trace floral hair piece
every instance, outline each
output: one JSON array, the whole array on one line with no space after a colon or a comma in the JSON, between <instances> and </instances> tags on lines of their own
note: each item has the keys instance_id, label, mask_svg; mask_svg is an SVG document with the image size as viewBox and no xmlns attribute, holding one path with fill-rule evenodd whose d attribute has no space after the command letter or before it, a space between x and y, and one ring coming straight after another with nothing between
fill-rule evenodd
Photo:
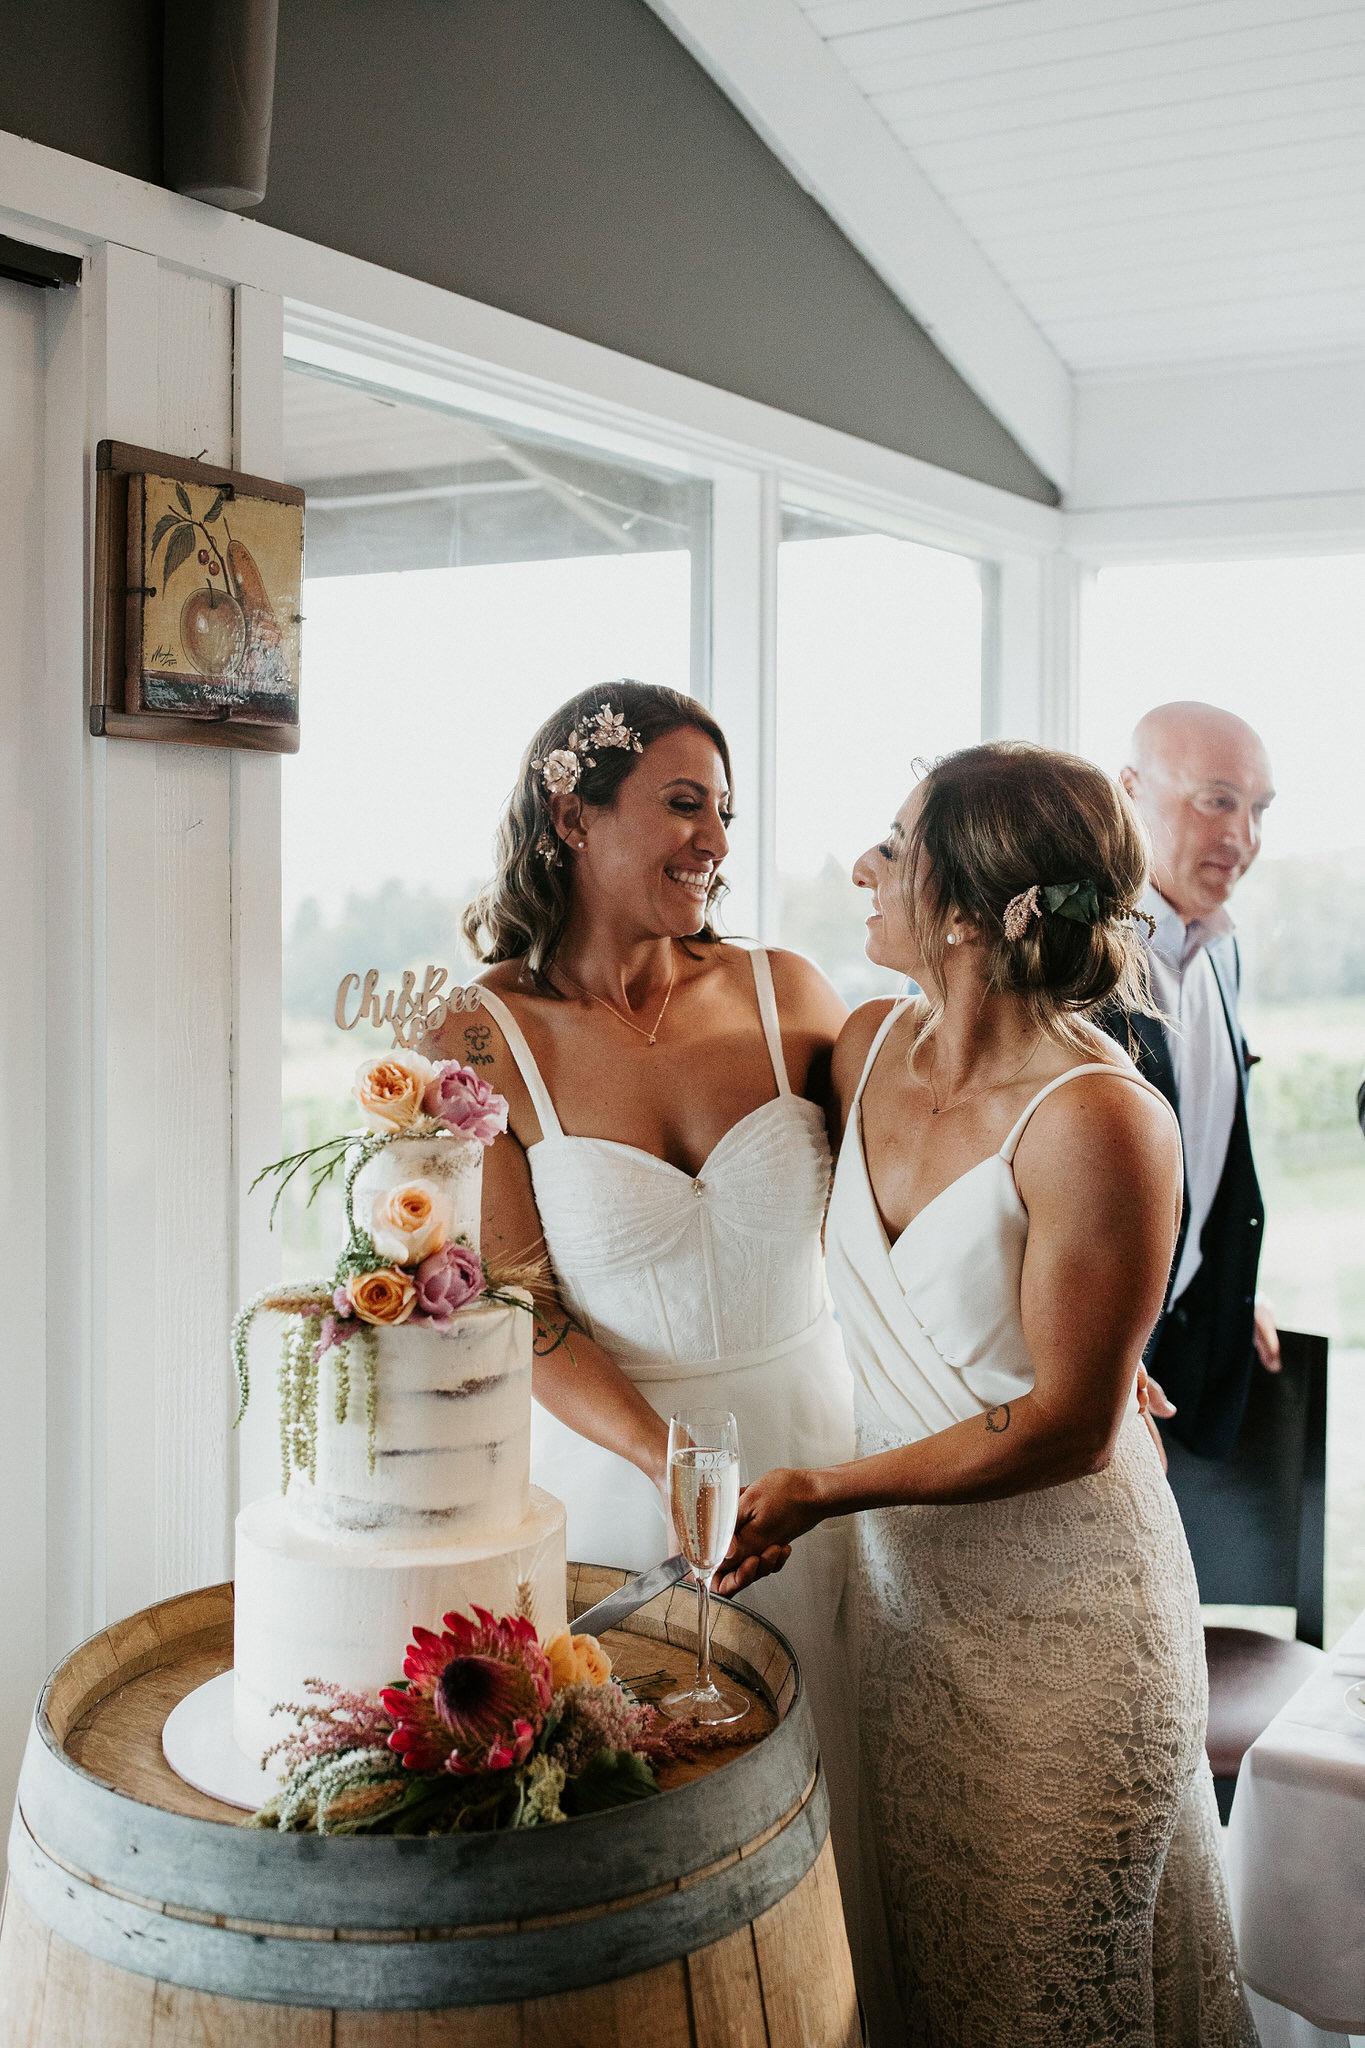
<instances>
[{"instance_id":1,"label":"floral hair piece","mask_svg":"<svg viewBox=\"0 0 1365 2048\"><path fill-rule=\"evenodd\" d=\"M1080 924L1093 925L1103 922L1105 917L1094 881L1087 878L1082 880L1048 885L1034 884L1011 899L1005 908L1002 921L1006 938L1015 943L1024 936L1033 918L1041 919L1046 911Z\"/></svg>"},{"instance_id":2,"label":"floral hair piece","mask_svg":"<svg viewBox=\"0 0 1365 2048\"><path fill-rule=\"evenodd\" d=\"M531 767L540 774L546 796L571 794L578 784L583 768L596 766L596 754L593 750L619 749L643 753L643 743L634 729L625 722L624 713L614 711L609 702L604 702L570 733L564 745L532 760Z\"/></svg>"}]
</instances>

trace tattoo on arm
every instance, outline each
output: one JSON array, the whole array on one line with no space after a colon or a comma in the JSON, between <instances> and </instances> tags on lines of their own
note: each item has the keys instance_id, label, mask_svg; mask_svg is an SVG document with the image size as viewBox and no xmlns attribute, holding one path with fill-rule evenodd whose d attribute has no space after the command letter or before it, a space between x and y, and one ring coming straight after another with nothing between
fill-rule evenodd
<instances>
[{"instance_id":1,"label":"tattoo on arm","mask_svg":"<svg viewBox=\"0 0 1365 2048\"><path fill-rule=\"evenodd\" d=\"M481 1066L493 1064L493 1055L487 1051L491 1035L488 1025L476 1024L465 1028L463 1035L467 1047L466 1062L472 1066Z\"/></svg>"},{"instance_id":2,"label":"tattoo on arm","mask_svg":"<svg viewBox=\"0 0 1365 2048\"><path fill-rule=\"evenodd\" d=\"M572 1319L566 1316L562 1325L556 1333L554 1324L537 1319L537 1328L533 1343L534 1356L542 1358L550 1355L562 1346L568 1349L571 1358L572 1351L568 1344L569 1333L573 1326Z\"/></svg>"},{"instance_id":3,"label":"tattoo on arm","mask_svg":"<svg viewBox=\"0 0 1365 2048\"><path fill-rule=\"evenodd\" d=\"M1007 1430L1010 1420L1010 1409L1008 1404L1001 1404L986 1412L984 1419L986 1427L992 1433L1003 1433Z\"/></svg>"}]
</instances>

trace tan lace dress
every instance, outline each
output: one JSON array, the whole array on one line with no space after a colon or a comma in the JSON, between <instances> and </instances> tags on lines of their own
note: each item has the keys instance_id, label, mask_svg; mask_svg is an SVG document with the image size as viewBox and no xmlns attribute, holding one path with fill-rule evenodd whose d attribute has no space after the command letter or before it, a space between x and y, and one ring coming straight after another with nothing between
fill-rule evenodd
<instances>
[{"instance_id":1,"label":"tan lace dress","mask_svg":"<svg viewBox=\"0 0 1365 2048\"><path fill-rule=\"evenodd\" d=\"M1203 1749L1207 1686L1196 1584L1182 1529L1153 1445L1133 1405L1104 1473L992 1504L886 1509L859 1516L858 1616L865 1830L891 1929L906 2040L924 2048L1246 2048L1257 2041L1237 1976L1212 1783ZM1019 1318L1019 1280L1028 1227L1010 1161L1041 1091L999 1152L950 1186L890 1245L870 1192L856 1107L837 1175L826 1235L830 1278L856 1380L861 1452L912 1441L1027 1391L1033 1382ZM869 1053L869 1072L895 1011Z\"/></svg>"}]
</instances>

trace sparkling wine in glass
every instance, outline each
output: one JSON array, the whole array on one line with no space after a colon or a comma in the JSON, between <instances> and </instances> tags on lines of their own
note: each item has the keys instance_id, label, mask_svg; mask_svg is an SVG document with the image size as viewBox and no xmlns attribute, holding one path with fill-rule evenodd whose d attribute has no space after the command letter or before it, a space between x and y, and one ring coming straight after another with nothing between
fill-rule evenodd
<instances>
[{"instance_id":1,"label":"sparkling wine in glass","mask_svg":"<svg viewBox=\"0 0 1365 2048\"><path fill-rule=\"evenodd\" d=\"M670 1419L668 1453L671 1510L675 1531L697 1587L699 1610L697 1673L694 1681L663 1696L659 1706L673 1718L693 1718L712 1725L741 1719L751 1704L748 1694L712 1671L710 1656L710 1587L733 1538L740 1491L738 1427L732 1414L725 1410L683 1410Z\"/></svg>"}]
</instances>

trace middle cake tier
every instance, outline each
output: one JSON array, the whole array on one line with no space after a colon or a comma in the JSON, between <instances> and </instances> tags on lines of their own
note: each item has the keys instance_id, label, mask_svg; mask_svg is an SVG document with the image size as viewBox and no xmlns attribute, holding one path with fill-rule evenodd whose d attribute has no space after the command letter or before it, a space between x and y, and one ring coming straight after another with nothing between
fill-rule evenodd
<instances>
[{"instance_id":1,"label":"middle cake tier","mask_svg":"<svg viewBox=\"0 0 1365 2048\"><path fill-rule=\"evenodd\" d=\"M374 1329L374 1374L370 1380L361 1343L325 1353L318 1368L315 1461L313 1479L296 1470L288 1494L289 1508L302 1527L336 1540L400 1548L484 1543L516 1531L529 1510L532 1318L527 1308L485 1301L459 1312L448 1330L404 1325Z\"/></svg>"}]
</instances>

